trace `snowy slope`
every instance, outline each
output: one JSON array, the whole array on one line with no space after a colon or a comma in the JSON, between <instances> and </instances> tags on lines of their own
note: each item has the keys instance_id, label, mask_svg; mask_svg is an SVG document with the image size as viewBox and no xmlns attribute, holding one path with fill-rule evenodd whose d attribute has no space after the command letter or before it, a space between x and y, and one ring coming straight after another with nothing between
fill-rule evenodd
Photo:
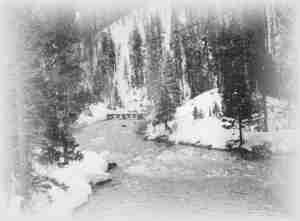
<instances>
[{"instance_id":1,"label":"snowy slope","mask_svg":"<svg viewBox=\"0 0 300 221\"><path fill-rule=\"evenodd\" d=\"M226 149L226 142L238 138L238 133L237 129L226 129L223 127L224 123L221 116L222 104L222 98L217 88L205 92L190 100L181 106L177 108L174 120L168 123L172 129L172 133L166 130L163 125L158 125L154 127L150 123L147 129L146 135L148 139L155 139L161 136L167 136L169 140L178 143L183 143L187 144L211 146L213 148L222 149ZM250 128L244 131L246 141L245 148L249 149L253 146L268 143L270 146L272 152L288 152L295 149L295 146L291 140L296 140L296 134L295 130L287 130L287 103L284 101L269 97L267 99L267 103L269 119L270 132L266 133L260 132L250 131ZM201 113L202 117L194 120L193 112L195 108Z\"/></svg>"},{"instance_id":2,"label":"snowy slope","mask_svg":"<svg viewBox=\"0 0 300 221\"><path fill-rule=\"evenodd\" d=\"M221 111L222 107L222 99L219 93L217 88L214 89L210 90L203 93L193 99L189 100L183 105L181 107L177 108L176 115L176 119L185 118L188 116L186 115L192 116L194 108L196 107L199 112L201 110L202 113L204 118L206 118L212 115L213 110L216 105Z\"/></svg>"},{"instance_id":3,"label":"snowy slope","mask_svg":"<svg viewBox=\"0 0 300 221\"><path fill-rule=\"evenodd\" d=\"M214 113L214 109L217 107L218 110L222 110L222 100L217 88L203 93L193 99L188 101L182 106L177 109L175 116L174 125L176 125L176 128L169 138L172 141L184 143L203 145L210 145L214 148L224 149L227 141L236 137L236 131L232 130L225 129L220 118L218 117L219 113ZM197 111L202 113L202 117L199 119L194 119L193 115L193 111L196 107Z\"/></svg>"}]
</instances>

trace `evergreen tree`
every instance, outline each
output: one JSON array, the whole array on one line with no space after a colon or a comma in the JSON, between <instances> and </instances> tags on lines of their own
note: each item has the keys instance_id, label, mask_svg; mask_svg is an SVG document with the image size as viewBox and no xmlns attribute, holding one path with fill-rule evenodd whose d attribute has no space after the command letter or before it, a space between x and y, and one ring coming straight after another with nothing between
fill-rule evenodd
<instances>
[{"instance_id":1,"label":"evergreen tree","mask_svg":"<svg viewBox=\"0 0 300 221\"><path fill-rule=\"evenodd\" d=\"M164 85L171 99L171 102L174 104L171 106L177 107L181 105L181 93L179 83L179 79L177 79L176 72L176 63L174 58L167 52L166 55L166 60L164 65L163 78Z\"/></svg>"},{"instance_id":2,"label":"evergreen tree","mask_svg":"<svg viewBox=\"0 0 300 221\"><path fill-rule=\"evenodd\" d=\"M249 49L248 44L247 38L239 25L233 19L230 26L222 32L220 41L222 45L221 72L222 70L224 78L223 81L223 93L224 112L223 110L225 116L233 118L237 120L239 125L240 139L240 145L244 144L243 143L242 130L242 121L246 119L251 119L253 109L252 94L249 84L247 64L248 60L248 55L247 53Z\"/></svg>"},{"instance_id":3,"label":"evergreen tree","mask_svg":"<svg viewBox=\"0 0 300 221\"><path fill-rule=\"evenodd\" d=\"M130 52L130 61L133 71L132 80L131 78L133 87L138 87L138 88L144 85L144 59L143 44L141 36L136 26L132 33L130 40L130 44L131 48Z\"/></svg>"},{"instance_id":4,"label":"evergreen tree","mask_svg":"<svg viewBox=\"0 0 300 221\"><path fill-rule=\"evenodd\" d=\"M213 76L215 71L212 68L212 62L211 49L212 47L208 38L208 27L209 29L208 21L209 17L205 15L199 15L192 11L194 10L189 10L187 16L187 23L182 29L181 33L182 43L185 59L185 73L189 84L191 89L191 99L203 92L214 87L214 78Z\"/></svg>"},{"instance_id":5,"label":"evergreen tree","mask_svg":"<svg viewBox=\"0 0 300 221\"><path fill-rule=\"evenodd\" d=\"M146 67L147 73L146 79L148 94L151 100L155 103L160 99L160 85L162 81L163 49L163 43L162 26L160 18L156 15L151 17L150 23L145 26L146 36L146 45L147 53L146 55L147 63Z\"/></svg>"},{"instance_id":6,"label":"evergreen tree","mask_svg":"<svg viewBox=\"0 0 300 221\"><path fill-rule=\"evenodd\" d=\"M107 32L102 32L101 35L101 46L100 55L98 58L98 62L97 69L96 73L94 77L94 87L93 91L94 91L96 97L96 101L100 101L102 97L109 96L110 96L110 93L113 86L113 81L112 83L113 76L116 70L116 52L115 43L114 43L110 32L109 31Z\"/></svg>"},{"instance_id":7,"label":"evergreen tree","mask_svg":"<svg viewBox=\"0 0 300 221\"><path fill-rule=\"evenodd\" d=\"M176 111L176 107L178 107L181 103L181 94L179 84L177 79L176 78L176 73L174 69L176 68L174 64L174 60L168 52L166 55L166 60L164 64L163 79L163 81L160 90L160 94L159 101L157 105L157 113L155 117L157 122L162 123L164 123L166 129L171 130L168 126L167 122L173 119Z\"/></svg>"},{"instance_id":8,"label":"evergreen tree","mask_svg":"<svg viewBox=\"0 0 300 221\"><path fill-rule=\"evenodd\" d=\"M194 106L193 111L193 118L194 120L198 119L198 110L196 106Z\"/></svg>"},{"instance_id":9,"label":"evergreen tree","mask_svg":"<svg viewBox=\"0 0 300 221\"><path fill-rule=\"evenodd\" d=\"M171 34L170 47L173 59L174 59L174 73L176 78L179 83L179 85L183 90L183 82L182 82L184 77L183 72L183 61L182 46L181 42L180 25L178 20L177 15L175 11L173 11L172 16L172 21L171 19L172 24L171 29L172 30ZM180 96L180 101L181 103L184 98L183 95L183 92Z\"/></svg>"},{"instance_id":10,"label":"evergreen tree","mask_svg":"<svg viewBox=\"0 0 300 221\"><path fill-rule=\"evenodd\" d=\"M173 119L176 108L171 98L167 88L165 86L161 86L163 87L160 90L160 97L158 102L157 107L155 118L155 121L158 123L162 123L165 125L165 129L169 130L170 132L170 129L167 123L171 120Z\"/></svg>"},{"instance_id":11,"label":"evergreen tree","mask_svg":"<svg viewBox=\"0 0 300 221\"><path fill-rule=\"evenodd\" d=\"M80 84L83 72L79 64L79 58L75 51L75 45L79 42L78 33L74 21L74 10L67 11L64 9L58 9L53 17L53 26L46 32L48 39L41 45L43 62L45 63L45 69L46 79L34 78L33 82L39 91L42 91L44 101L41 107L40 115L45 121L47 128L44 135L50 140L50 147L47 145L43 152L48 156L48 161L51 163L57 162L66 164L71 160L78 159L80 156L79 152L74 149L78 146L71 134L70 126L76 119L72 115L78 116L80 112L84 109L86 103L78 103L78 94L83 90Z\"/></svg>"}]
</instances>

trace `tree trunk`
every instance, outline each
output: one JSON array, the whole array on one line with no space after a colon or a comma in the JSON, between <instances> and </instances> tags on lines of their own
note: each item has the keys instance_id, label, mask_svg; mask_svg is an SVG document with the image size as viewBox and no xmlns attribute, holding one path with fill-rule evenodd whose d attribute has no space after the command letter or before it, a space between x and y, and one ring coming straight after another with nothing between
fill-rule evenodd
<instances>
[{"instance_id":1,"label":"tree trunk","mask_svg":"<svg viewBox=\"0 0 300 221\"><path fill-rule=\"evenodd\" d=\"M264 92L262 92L263 100L263 105L264 121L264 132L268 132L269 131L268 124L268 115L267 106L267 102L266 93Z\"/></svg>"},{"instance_id":2,"label":"tree trunk","mask_svg":"<svg viewBox=\"0 0 300 221\"><path fill-rule=\"evenodd\" d=\"M239 147L241 148L243 144L243 140L242 127L242 120L240 116L238 117L239 129L239 139L240 143Z\"/></svg>"}]
</instances>

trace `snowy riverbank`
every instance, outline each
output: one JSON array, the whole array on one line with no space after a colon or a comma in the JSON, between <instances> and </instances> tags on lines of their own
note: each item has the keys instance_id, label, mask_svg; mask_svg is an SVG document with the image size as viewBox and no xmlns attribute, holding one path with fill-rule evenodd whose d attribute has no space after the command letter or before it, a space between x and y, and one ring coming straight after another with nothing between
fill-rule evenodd
<instances>
[{"instance_id":1,"label":"snowy riverbank","mask_svg":"<svg viewBox=\"0 0 300 221\"><path fill-rule=\"evenodd\" d=\"M227 130L224 126L229 122L223 121L221 116L220 118L222 107L222 99L217 88L203 93L188 101L183 105L177 108L174 120L168 122L171 132L165 128L165 125L161 124L154 126L150 123L147 128L146 133L146 138L150 140L154 140L162 138L167 141L177 144L177 143L186 144L197 146L207 146L216 149L227 149L227 143L233 140L237 140L239 135L237 126ZM271 152L276 153L284 153L296 151L297 141L297 131L295 130L288 129L287 108L288 104L283 101L268 97L267 104L269 117L268 121L271 132L258 132L249 126L244 130L245 148L251 151L253 146L263 145L268 147ZM195 109L200 117L195 118Z\"/></svg>"},{"instance_id":2,"label":"snowy riverbank","mask_svg":"<svg viewBox=\"0 0 300 221\"><path fill-rule=\"evenodd\" d=\"M83 151L83 159L79 161L74 161L64 167L50 166L48 167L37 165L35 167L36 172L41 176L49 178L49 180L55 180L58 185L53 184L53 182L48 182L43 184L48 185L48 190L44 193L37 193L33 195L32 206L34 216L41 216L44 214L48 214L54 217L70 217L74 209L80 206L88 201L89 197L92 193L92 186L100 182L103 182L111 179L111 174L107 172L109 160L109 152L104 151L99 154L92 151Z\"/></svg>"}]
</instances>

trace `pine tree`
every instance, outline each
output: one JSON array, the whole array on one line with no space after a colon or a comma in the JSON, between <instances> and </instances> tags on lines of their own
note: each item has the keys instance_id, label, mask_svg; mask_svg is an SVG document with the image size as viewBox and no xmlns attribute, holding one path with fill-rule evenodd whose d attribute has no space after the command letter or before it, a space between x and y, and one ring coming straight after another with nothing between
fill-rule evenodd
<instances>
[{"instance_id":1,"label":"pine tree","mask_svg":"<svg viewBox=\"0 0 300 221\"><path fill-rule=\"evenodd\" d=\"M210 25L209 24L209 17L205 15L201 15L197 14L192 10L190 9L187 15L187 22L182 29L181 34L182 44L185 60L185 71L184 71L191 89L191 99L203 92L214 87L214 73L212 57L211 55L212 45L208 37Z\"/></svg>"},{"instance_id":2,"label":"pine tree","mask_svg":"<svg viewBox=\"0 0 300 221\"><path fill-rule=\"evenodd\" d=\"M198 110L196 106L194 106L193 111L193 118L194 120L198 119Z\"/></svg>"},{"instance_id":3,"label":"pine tree","mask_svg":"<svg viewBox=\"0 0 300 221\"><path fill-rule=\"evenodd\" d=\"M146 68L147 72L146 79L148 94L151 100L155 103L160 99L160 83L162 82L163 58L163 41L162 28L161 19L157 15L150 18L150 23L145 26L146 36L146 46L147 52L146 57L147 61Z\"/></svg>"},{"instance_id":4,"label":"pine tree","mask_svg":"<svg viewBox=\"0 0 300 221\"><path fill-rule=\"evenodd\" d=\"M168 126L167 122L173 119L176 111L176 107L178 107L181 103L181 94L179 84L177 78L176 80L175 64L174 60L168 52L166 55L166 59L164 64L163 77L163 81L160 90L160 94L159 101L157 105L157 112L156 117L155 117L157 122L164 123L166 129L171 130Z\"/></svg>"},{"instance_id":5,"label":"pine tree","mask_svg":"<svg viewBox=\"0 0 300 221\"><path fill-rule=\"evenodd\" d=\"M170 129L167 123L171 120L173 119L175 110L176 108L171 98L167 88L165 86L162 86L161 90L160 88L160 97L157 105L157 109L155 117L155 121L159 123L163 123L165 125L165 129L169 130L170 132Z\"/></svg>"},{"instance_id":6,"label":"pine tree","mask_svg":"<svg viewBox=\"0 0 300 221\"><path fill-rule=\"evenodd\" d=\"M172 18L171 22L172 22L171 26L172 30L170 38L171 38L170 43L170 47L172 54L173 59L174 57L174 67L175 65L174 71L176 78L178 81L182 81L183 79L183 69L182 46L181 41L180 26L177 15L175 11L174 10L172 14ZM181 100L183 100L183 96L181 96Z\"/></svg>"},{"instance_id":7,"label":"pine tree","mask_svg":"<svg viewBox=\"0 0 300 221\"><path fill-rule=\"evenodd\" d=\"M31 108L27 111L32 117L32 128L37 130L38 135L31 135L36 137L40 136L43 137L43 141L37 141L39 145L33 145L41 148L41 154L38 159L45 163L58 163L67 164L70 160L74 160L81 157L80 153L76 150L77 145L71 134L70 127L90 100L85 98L91 97L83 88L81 83L83 79L83 71L80 67L79 57L76 50L79 39L77 29L74 20L75 13L72 8L64 9L58 7L49 12L51 15L41 9L40 14L35 14L31 25L27 26L25 31L31 32L31 37L28 41L27 47L24 51L31 51L34 55L33 60L27 63L32 71L31 75L28 75L26 94L28 104Z\"/></svg>"},{"instance_id":8,"label":"pine tree","mask_svg":"<svg viewBox=\"0 0 300 221\"><path fill-rule=\"evenodd\" d=\"M240 26L233 19L231 25L231 26L223 31L220 41L222 44L223 51L222 49L221 72L222 70L224 78L223 85L223 91L224 115L236 119L239 125L240 143L240 147L243 143L242 128L242 121L246 119L251 119L253 106L252 98L252 94L247 77L248 71L247 67L248 57L247 53L248 49L247 38L244 33Z\"/></svg>"},{"instance_id":9,"label":"pine tree","mask_svg":"<svg viewBox=\"0 0 300 221\"><path fill-rule=\"evenodd\" d=\"M166 60L164 66L163 77L164 77L163 81L166 88L172 101L174 107L176 107L180 106L182 101L181 98L182 97L179 83L179 79L177 79L176 72L176 62L174 58L167 52L166 55Z\"/></svg>"},{"instance_id":10,"label":"pine tree","mask_svg":"<svg viewBox=\"0 0 300 221\"><path fill-rule=\"evenodd\" d=\"M96 73L94 77L95 84L94 85L93 91L95 95L96 99L96 101L100 101L102 97L109 96L111 96L111 90L113 86L113 81L112 83L113 76L116 70L116 56L117 58L115 44L112 38L110 31L106 32L102 32L101 35L101 48L99 52L100 54L98 58L98 63Z\"/></svg>"},{"instance_id":11,"label":"pine tree","mask_svg":"<svg viewBox=\"0 0 300 221\"><path fill-rule=\"evenodd\" d=\"M130 61L133 71L132 79L132 83L133 87L137 87L138 88L144 85L144 61L143 42L141 36L137 27L135 27L131 35L130 42L129 42L131 47L130 54Z\"/></svg>"}]
</instances>

